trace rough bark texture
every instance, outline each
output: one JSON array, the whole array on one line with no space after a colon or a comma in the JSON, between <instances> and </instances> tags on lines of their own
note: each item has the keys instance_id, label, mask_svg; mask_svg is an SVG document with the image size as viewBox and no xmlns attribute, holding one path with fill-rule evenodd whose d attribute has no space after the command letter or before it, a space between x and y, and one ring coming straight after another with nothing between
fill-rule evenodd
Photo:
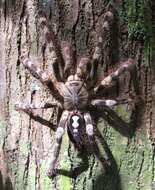
<instances>
[{"instance_id":1,"label":"rough bark texture","mask_svg":"<svg viewBox=\"0 0 155 190\"><path fill-rule=\"evenodd\" d=\"M0 189L32 189L43 190L50 189L67 190L74 189L116 190L142 190L155 189L154 153L155 123L155 69L154 62L155 56L154 52L155 14L155 3L148 0L123 0L111 1L115 8L116 23L114 24L110 39L105 39L105 43L103 46L103 68L107 73L113 68L115 63L120 59L131 57L136 58L140 91L139 93L143 101L133 111L132 106L122 105L116 108L117 113L126 121L130 123L131 116L136 112L137 122L134 121L135 131L131 136L120 133L101 118L98 127L103 137L98 141L101 154L109 161L109 166L104 172L101 165L96 158L92 155L83 154L81 157L73 151L72 145L69 141L66 134L63 140L59 162L62 173L52 180L47 177L45 172L50 158L53 145L53 136L54 132L48 128L49 123L57 124L57 110L52 110L36 112L47 121L37 122L31 119L27 114L16 112L13 105L17 102L29 102L41 101L48 97L51 98L48 91L24 69L19 60L22 50L26 44L31 57L37 57L40 61L40 67L50 70L50 55L45 45L37 24L37 12L39 7L45 9L52 23L54 30L58 35L60 39L70 41L75 49L78 56L88 54L93 52L98 34L102 32L102 22L106 7L109 1L103 0L23 0L0 0L0 55L1 59L0 66L0 147L1 151L0 160ZM116 88L116 94L127 96L133 92L133 86L130 81L130 76L126 75L120 82L120 89ZM77 176L71 172L76 166L81 166L81 173Z\"/></svg>"}]
</instances>

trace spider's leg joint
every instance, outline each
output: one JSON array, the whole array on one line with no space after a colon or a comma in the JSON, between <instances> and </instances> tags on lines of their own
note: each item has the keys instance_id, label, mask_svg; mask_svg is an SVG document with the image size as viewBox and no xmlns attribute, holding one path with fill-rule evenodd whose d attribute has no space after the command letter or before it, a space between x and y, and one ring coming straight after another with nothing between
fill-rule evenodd
<instances>
[{"instance_id":1,"label":"spider's leg joint","mask_svg":"<svg viewBox=\"0 0 155 190\"><path fill-rule=\"evenodd\" d=\"M65 120L69 117L68 116L69 112L66 110L63 112L62 119Z\"/></svg>"},{"instance_id":2,"label":"spider's leg joint","mask_svg":"<svg viewBox=\"0 0 155 190\"><path fill-rule=\"evenodd\" d=\"M91 124L87 124L86 127L86 132L88 135L89 136L93 136L94 134L93 129L93 125Z\"/></svg>"},{"instance_id":3,"label":"spider's leg joint","mask_svg":"<svg viewBox=\"0 0 155 190\"><path fill-rule=\"evenodd\" d=\"M93 106L107 106L111 108L115 106L116 104L117 106L117 101L115 100L107 99L109 100L96 99L94 100L92 100L91 103Z\"/></svg>"},{"instance_id":4,"label":"spider's leg joint","mask_svg":"<svg viewBox=\"0 0 155 190\"><path fill-rule=\"evenodd\" d=\"M92 140L93 135L94 135L93 129L93 125L91 117L89 113L85 113L84 116L84 118L86 126L86 132L89 138L90 143Z\"/></svg>"},{"instance_id":5,"label":"spider's leg joint","mask_svg":"<svg viewBox=\"0 0 155 190\"><path fill-rule=\"evenodd\" d=\"M58 127L55 135L57 140L59 140L62 136L64 133L64 129L62 127Z\"/></svg>"},{"instance_id":6,"label":"spider's leg joint","mask_svg":"<svg viewBox=\"0 0 155 190\"><path fill-rule=\"evenodd\" d=\"M110 107L112 107L116 105L117 103L117 101L113 100L105 100L105 104Z\"/></svg>"}]
</instances>

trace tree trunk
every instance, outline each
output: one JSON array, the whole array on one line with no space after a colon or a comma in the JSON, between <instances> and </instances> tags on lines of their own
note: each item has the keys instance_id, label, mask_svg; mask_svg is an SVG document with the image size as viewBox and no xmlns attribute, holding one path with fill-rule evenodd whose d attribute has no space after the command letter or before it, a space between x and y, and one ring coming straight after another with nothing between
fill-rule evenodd
<instances>
[{"instance_id":1,"label":"tree trunk","mask_svg":"<svg viewBox=\"0 0 155 190\"><path fill-rule=\"evenodd\" d=\"M1 59L0 68L0 145L1 152L0 163L0 189L26 189L31 190L35 189L40 190L52 189L65 190L75 189L104 190L142 190L155 189L154 168L154 156L155 152L154 143L155 135L154 131L155 123L155 80L154 51L155 13L155 3L148 0L119 0L109 2L114 8L115 21L112 27L112 31L105 38L103 46L102 67L106 74L115 68L119 60L123 60L131 57L136 60L137 68L138 84L135 78L131 77L127 74L121 78L120 83L113 91L114 96L129 97L130 94L134 94L134 99L138 96L142 100L137 103L119 105L115 110L122 119L129 124L134 125L134 133L131 135L119 132L115 128L115 119L111 125L106 121L101 118L98 124L98 128L103 137L96 138L101 155L107 160L108 166L104 171L102 165L93 154L86 153L81 156L76 152L74 152L73 146L66 133L64 137L59 158L59 166L62 172L57 175L54 179L49 179L46 175L46 169L50 160L52 152L54 133L49 126L57 124L58 109L49 109L46 111L35 111L43 119L40 121L34 121L30 116L20 112L15 111L14 106L16 102L28 103L41 101L52 98L49 92L24 68L19 59L24 48L27 47L30 57L40 62L40 67L47 70L50 69L50 55L40 32L37 20L37 12L39 8L46 10L47 15L51 21L54 30L58 35L60 40L66 40L71 42L76 51L77 58L83 55L89 55L93 53L97 38L102 34L102 30L103 20L109 1L103 0L14 0L0 0L0 55ZM81 171L77 176L74 168L81 166Z\"/></svg>"}]
</instances>

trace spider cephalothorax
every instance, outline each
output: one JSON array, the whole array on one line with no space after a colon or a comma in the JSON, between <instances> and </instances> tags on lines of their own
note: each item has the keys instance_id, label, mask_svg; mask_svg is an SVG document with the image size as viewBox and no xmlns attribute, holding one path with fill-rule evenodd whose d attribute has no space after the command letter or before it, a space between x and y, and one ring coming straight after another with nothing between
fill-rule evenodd
<instances>
[{"instance_id":1,"label":"spider cephalothorax","mask_svg":"<svg viewBox=\"0 0 155 190\"><path fill-rule=\"evenodd\" d=\"M93 107L93 109L100 108L104 109L105 108L111 109L111 107L117 104L116 100L107 99L103 97L99 99L98 93L105 90L112 86L115 81L120 75L126 71L132 71L135 67L134 61L131 59L129 59L120 66L117 70L101 80L102 81L97 81L97 69L100 62L102 41L102 37L99 36L98 42L93 55L89 57L84 56L84 57L78 59L74 59L75 55L71 47L70 43L66 42L60 43L49 25L45 15L42 11L38 14L40 15L39 19L40 25L44 32L47 43L52 43L54 48L50 51L53 56L53 60L52 65L53 71L51 75L43 71L33 64L32 61L23 54L21 57L21 61L26 68L30 71L32 75L38 79L47 87L48 87L51 93L56 100L57 101L52 102L35 104L25 105L16 105L16 109L32 113L33 109L43 108L58 107L62 112L58 126L56 130L55 141L52 160L49 168L48 175L52 176L55 172L55 167L57 159L59 154L61 143L62 137L66 129L72 142L78 147L82 144L82 135L87 134L89 142L92 143L94 134L94 125L91 111ZM114 16L112 11L108 10L105 14L103 26L103 32L109 30Z\"/></svg>"}]
</instances>

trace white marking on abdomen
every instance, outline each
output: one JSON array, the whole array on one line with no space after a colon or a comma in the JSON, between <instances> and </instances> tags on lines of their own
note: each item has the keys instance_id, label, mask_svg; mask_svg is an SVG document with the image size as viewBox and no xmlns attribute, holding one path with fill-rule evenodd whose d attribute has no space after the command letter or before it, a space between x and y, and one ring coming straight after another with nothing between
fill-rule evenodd
<instances>
[{"instance_id":1,"label":"white marking on abdomen","mask_svg":"<svg viewBox=\"0 0 155 190\"><path fill-rule=\"evenodd\" d=\"M73 133L78 133L78 129L73 129Z\"/></svg>"},{"instance_id":2,"label":"white marking on abdomen","mask_svg":"<svg viewBox=\"0 0 155 190\"><path fill-rule=\"evenodd\" d=\"M79 117L77 116L73 116L72 119L73 119L73 123L72 124L73 128L77 128L79 126L78 119L79 121Z\"/></svg>"}]
</instances>

